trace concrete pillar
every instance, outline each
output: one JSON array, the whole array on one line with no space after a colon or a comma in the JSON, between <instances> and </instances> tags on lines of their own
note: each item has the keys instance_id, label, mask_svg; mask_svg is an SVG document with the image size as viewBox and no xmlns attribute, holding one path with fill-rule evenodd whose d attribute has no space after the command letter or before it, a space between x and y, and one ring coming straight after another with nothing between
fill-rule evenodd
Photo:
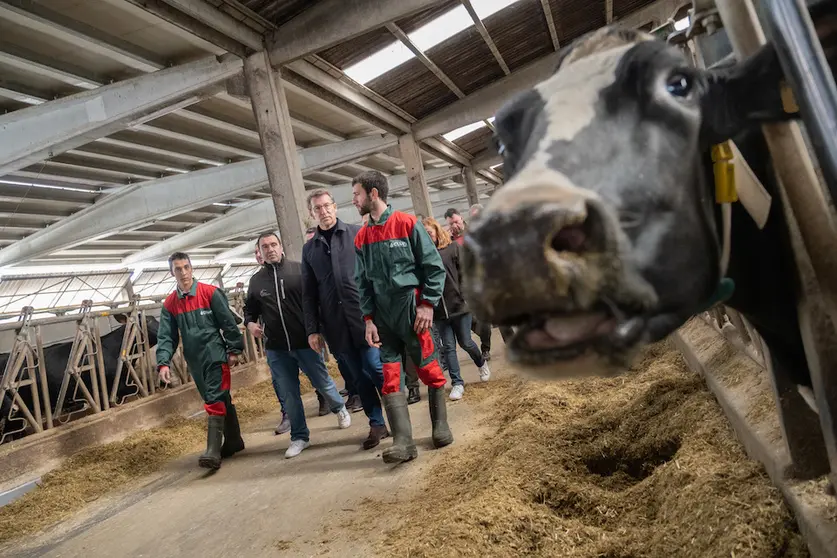
<instances>
[{"instance_id":1,"label":"concrete pillar","mask_svg":"<svg viewBox=\"0 0 837 558\"><path fill-rule=\"evenodd\" d=\"M405 134L399 138L399 147L402 160L404 163L413 206L415 214L420 215L424 217L433 215L431 203L419 146L414 137L410 134Z\"/></svg>"},{"instance_id":2,"label":"concrete pillar","mask_svg":"<svg viewBox=\"0 0 837 558\"><path fill-rule=\"evenodd\" d=\"M464 179L469 205L473 205L479 203L479 198L477 189L476 176L473 168L465 166L464 169Z\"/></svg>"},{"instance_id":3,"label":"concrete pillar","mask_svg":"<svg viewBox=\"0 0 837 558\"><path fill-rule=\"evenodd\" d=\"M258 126L273 203L285 253L289 259L300 261L304 242L304 220L307 215L303 177L295 144L288 107L280 71L272 69L266 51L261 51L247 58L244 67L252 104Z\"/></svg>"}]
</instances>

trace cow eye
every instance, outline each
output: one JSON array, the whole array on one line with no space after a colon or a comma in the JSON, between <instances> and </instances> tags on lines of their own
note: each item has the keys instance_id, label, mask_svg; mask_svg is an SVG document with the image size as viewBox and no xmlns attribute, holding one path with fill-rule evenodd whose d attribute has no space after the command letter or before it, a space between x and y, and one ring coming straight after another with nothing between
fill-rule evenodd
<instances>
[{"instance_id":1,"label":"cow eye","mask_svg":"<svg viewBox=\"0 0 837 558\"><path fill-rule=\"evenodd\" d=\"M673 74L667 79L666 86L667 91L674 97L688 97L693 89L693 80L691 76L679 72Z\"/></svg>"}]
</instances>

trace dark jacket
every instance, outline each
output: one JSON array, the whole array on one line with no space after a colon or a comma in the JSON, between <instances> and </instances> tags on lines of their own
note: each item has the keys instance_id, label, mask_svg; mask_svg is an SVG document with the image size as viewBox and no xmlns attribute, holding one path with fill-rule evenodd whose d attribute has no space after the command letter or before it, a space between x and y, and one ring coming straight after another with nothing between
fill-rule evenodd
<instances>
[{"instance_id":1,"label":"dark jacket","mask_svg":"<svg viewBox=\"0 0 837 558\"><path fill-rule=\"evenodd\" d=\"M439 303L434 307L434 320L442 320L466 313L468 310L464 299L461 293L460 282L460 245L454 241L444 248L439 250L446 273L446 277L443 292L443 296Z\"/></svg>"},{"instance_id":2,"label":"dark jacket","mask_svg":"<svg viewBox=\"0 0 837 558\"><path fill-rule=\"evenodd\" d=\"M347 224L338 219L334 227L330 244L326 241L318 228L313 238L304 244L302 256L303 296L306 330L308 334L320 333L324 335L330 350L336 354L346 351L353 347L366 347L365 328L360 308L360 297L354 278L356 253L354 242L360 226Z\"/></svg>"},{"instance_id":3,"label":"dark jacket","mask_svg":"<svg viewBox=\"0 0 837 558\"><path fill-rule=\"evenodd\" d=\"M304 323L302 299L302 277L300 262L289 261L284 257L279 264L265 264L250 280L244 308L244 319L245 325L262 319L264 326L265 348L272 350L293 350L309 348Z\"/></svg>"}]
</instances>

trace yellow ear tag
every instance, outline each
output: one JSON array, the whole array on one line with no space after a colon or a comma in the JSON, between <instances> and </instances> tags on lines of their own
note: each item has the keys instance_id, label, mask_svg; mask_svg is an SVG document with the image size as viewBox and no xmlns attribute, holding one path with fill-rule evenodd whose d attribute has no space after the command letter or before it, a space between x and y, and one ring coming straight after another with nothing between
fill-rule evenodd
<instances>
[{"instance_id":1,"label":"yellow ear tag","mask_svg":"<svg viewBox=\"0 0 837 558\"><path fill-rule=\"evenodd\" d=\"M780 86L780 94L784 112L788 114L794 114L799 112L799 107L797 103L793 92L785 80L782 80Z\"/></svg>"},{"instance_id":2,"label":"yellow ear tag","mask_svg":"<svg viewBox=\"0 0 837 558\"><path fill-rule=\"evenodd\" d=\"M715 189L716 203L732 203L738 201L735 178L733 159L733 153L730 145L727 141L712 146L712 155L715 184Z\"/></svg>"}]
</instances>

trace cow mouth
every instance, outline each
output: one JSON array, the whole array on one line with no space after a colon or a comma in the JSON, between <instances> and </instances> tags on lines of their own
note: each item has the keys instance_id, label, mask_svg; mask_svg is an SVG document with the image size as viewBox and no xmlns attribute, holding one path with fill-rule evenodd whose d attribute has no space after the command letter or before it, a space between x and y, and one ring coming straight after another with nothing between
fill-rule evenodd
<instances>
[{"instance_id":1,"label":"cow mouth","mask_svg":"<svg viewBox=\"0 0 837 558\"><path fill-rule=\"evenodd\" d=\"M588 311L568 313L547 313L539 315L522 316L515 320L515 333L509 343L510 359L520 364L539 366L552 363L576 360L587 354L594 353L606 357L610 360L619 360L620 355L624 355L640 343L645 327L645 319L640 316L629 316L622 312L605 306Z\"/></svg>"}]
</instances>

